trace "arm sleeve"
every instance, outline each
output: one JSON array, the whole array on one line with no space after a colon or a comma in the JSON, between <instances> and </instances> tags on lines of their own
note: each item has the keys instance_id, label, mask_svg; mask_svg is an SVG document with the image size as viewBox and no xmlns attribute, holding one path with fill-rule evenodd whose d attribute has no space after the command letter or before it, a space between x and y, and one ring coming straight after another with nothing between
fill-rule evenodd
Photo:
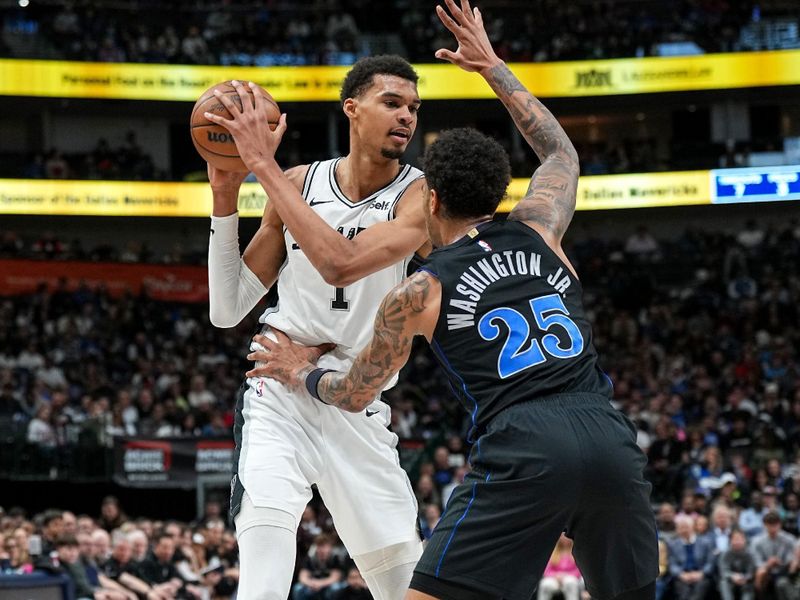
<instances>
[{"instance_id":1,"label":"arm sleeve","mask_svg":"<svg viewBox=\"0 0 800 600\"><path fill-rule=\"evenodd\" d=\"M208 266L209 282L209 316L213 326L227 328L236 326L250 311L267 292L266 288L255 274L247 267L239 253L238 232L238 213L224 217L211 217L211 232L209 240Z\"/></svg>"}]
</instances>

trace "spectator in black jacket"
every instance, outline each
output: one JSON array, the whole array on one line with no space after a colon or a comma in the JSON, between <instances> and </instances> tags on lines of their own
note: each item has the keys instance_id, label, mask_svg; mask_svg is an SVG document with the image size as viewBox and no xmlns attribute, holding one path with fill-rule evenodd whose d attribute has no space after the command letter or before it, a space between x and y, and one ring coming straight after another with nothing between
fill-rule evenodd
<instances>
[{"instance_id":1,"label":"spectator in black jacket","mask_svg":"<svg viewBox=\"0 0 800 600\"><path fill-rule=\"evenodd\" d=\"M151 554L139 565L139 574L142 579L156 590L163 591L176 595L184 584L173 562L173 557L175 553L175 543L171 535L161 531L155 538L155 544Z\"/></svg>"}]
</instances>

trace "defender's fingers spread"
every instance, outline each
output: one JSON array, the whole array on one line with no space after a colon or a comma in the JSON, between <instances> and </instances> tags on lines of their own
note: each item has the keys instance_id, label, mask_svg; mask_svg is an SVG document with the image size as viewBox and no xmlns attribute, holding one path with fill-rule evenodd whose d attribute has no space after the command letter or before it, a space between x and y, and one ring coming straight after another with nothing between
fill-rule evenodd
<instances>
[{"instance_id":1,"label":"defender's fingers spread","mask_svg":"<svg viewBox=\"0 0 800 600\"><path fill-rule=\"evenodd\" d=\"M460 28L458 24L449 16L444 8L438 5L437 6L437 14L445 27L450 31L456 35Z\"/></svg>"},{"instance_id":2,"label":"defender's fingers spread","mask_svg":"<svg viewBox=\"0 0 800 600\"><path fill-rule=\"evenodd\" d=\"M461 0L461 6L462 12L465 17L468 21L471 21L473 17L472 10L468 0Z\"/></svg>"},{"instance_id":3,"label":"defender's fingers spread","mask_svg":"<svg viewBox=\"0 0 800 600\"><path fill-rule=\"evenodd\" d=\"M451 62L455 62L456 57L455 53L449 50L444 49L436 50L435 57L437 58Z\"/></svg>"},{"instance_id":4,"label":"defender's fingers spread","mask_svg":"<svg viewBox=\"0 0 800 600\"><path fill-rule=\"evenodd\" d=\"M460 8L456 3L455 0L444 0L453 18L459 25L463 25L465 21L464 16Z\"/></svg>"}]
</instances>

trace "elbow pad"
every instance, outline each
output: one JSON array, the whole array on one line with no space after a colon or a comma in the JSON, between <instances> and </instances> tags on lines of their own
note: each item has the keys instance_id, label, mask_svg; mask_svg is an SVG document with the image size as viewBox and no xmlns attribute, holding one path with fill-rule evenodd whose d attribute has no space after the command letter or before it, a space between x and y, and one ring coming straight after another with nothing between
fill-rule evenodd
<instances>
[{"instance_id":1,"label":"elbow pad","mask_svg":"<svg viewBox=\"0 0 800 600\"><path fill-rule=\"evenodd\" d=\"M246 316L265 294L267 290L260 280L248 267L240 256L238 238L238 213L224 217L211 217L211 234L209 240L208 267L209 283L209 312L211 323L217 327L234 327Z\"/></svg>"}]
</instances>

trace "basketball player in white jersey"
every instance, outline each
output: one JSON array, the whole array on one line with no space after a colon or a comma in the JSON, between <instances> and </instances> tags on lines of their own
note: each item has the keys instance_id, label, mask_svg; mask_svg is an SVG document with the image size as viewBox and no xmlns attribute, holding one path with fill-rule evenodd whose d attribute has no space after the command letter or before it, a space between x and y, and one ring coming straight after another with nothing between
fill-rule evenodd
<instances>
[{"instance_id":1,"label":"basketball player in white jersey","mask_svg":"<svg viewBox=\"0 0 800 600\"><path fill-rule=\"evenodd\" d=\"M341 92L343 110L350 123L350 151L347 156L281 171L273 157L287 123L284 115L276 132L270 132L260 106L247 98L243 84L236 83L244 101L241 110L224 98L233 120L209 117L232 131L241 157L270 196L260 227L240 259L238 244L237 198L242 175L208 169L214 200L209 251L210 318L215 326L235 327L277 280L279 300L260 317L268 336L274 327L305 346L333 342L337 348L320 359L319 365L345 371L371 336L371 322L384 295L404 277L408 257L426 248L427 236L419 201L422 191L421 171L398 162L415 130L419 105L416 73L406 61L396 56L364 58L349 71ZM417 507L409 481L399 464L395 435L388 430L390 410L378 397L363 413L353 414L322 405L306 393L293 392L271 378L249 378L238 403L234 432L239 452L232 488L232 504L240 550L241 568L238 599L283 600L287 597L295 563L296 529L314 483L332 515L336 529L377 600L402 599L422 549L416 529Z\"/></svg>"}]
</instances>

